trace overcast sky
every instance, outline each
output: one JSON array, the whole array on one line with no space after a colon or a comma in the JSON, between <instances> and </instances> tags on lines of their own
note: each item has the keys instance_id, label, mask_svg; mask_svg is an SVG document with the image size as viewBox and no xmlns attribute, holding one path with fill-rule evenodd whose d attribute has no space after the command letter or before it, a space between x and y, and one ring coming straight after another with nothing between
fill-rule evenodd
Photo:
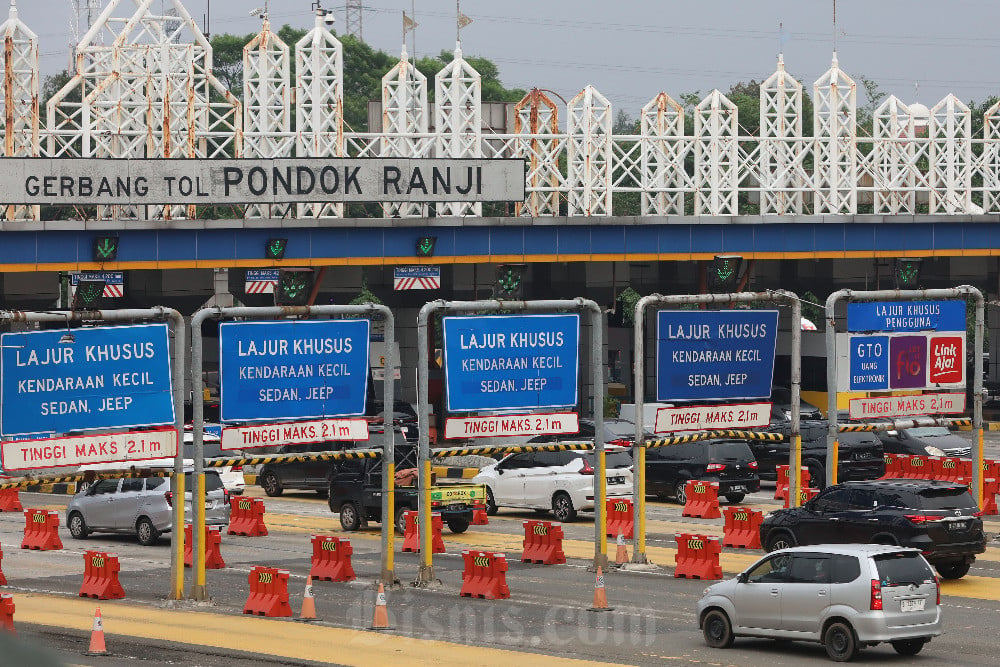
<instances>
[{"instance_id":1,"label":"overcast sky","mask_svg":"<svg viewBox=\"0 0 1000 667\"><path fill-rule=\"evenodd\" d=\"M641 107L662 89L675 98L684 92L726 90L735 82L767 78L775 69L781 22L789 37L783 47L786 69L810 87L830 65L833 49L832 0L463 0L461 8L474 22L461 32L464 53L489 58L499 66L502 82L509 87L550 89L568 99L591 83L617 107L636 117ZM837 1L837 49L841 68L858 81L862 75L877 81L882 90L910 103L918 101L930 107L951 91L966 102L1000 94L1000 41L995 34L1000 21L1000 2L993 0L841 0ZM434 55L455 46L455 3L451 0L363 0L363 39L375 48L400 52L402 13L415 5L417 55ZM43 75L66 68L72 0L19 0L20 17L39 35ZM249 33L259 29L260 19L248 15L265 0L211 0L211 32ZM311 0L270 0L272 25L312 26ZM323 0L324 7L335 10L337 32L344 31L344 0ZM183 4L202 25L207 0L189 0ZM134 0L121 0L120 8L133 6ZM169 8L169 0L157 0Z\"/></svg>"}]
</instances>

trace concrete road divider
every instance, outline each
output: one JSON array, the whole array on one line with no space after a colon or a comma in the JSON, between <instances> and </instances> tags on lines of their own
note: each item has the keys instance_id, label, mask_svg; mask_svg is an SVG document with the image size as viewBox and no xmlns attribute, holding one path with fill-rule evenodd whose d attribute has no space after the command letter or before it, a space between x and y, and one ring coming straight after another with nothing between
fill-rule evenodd
<instances>
[{"instance_id":1,"label":"concrete road divider","mask_svg":"<svg viewBox=\"0 0 1000 667\"><path fill-rule=\"evenodd\" d=\"M418 518L420 514L416 511L406 511L404 515L405 523L404 540L402 551L416 553L420 552L420 535ZM446 553L442 537L443 521L440 513L431 513L432 545L432 553Z\"/></svg>"},{"instance_id":2,"label":"concrete road divider","mask_svg":"<svg viewBox=\"0 0 1000 667\"><path fill-rule=\"evenodd\" d=\"M634 527L633 504L632 499L608 499L606 502L606 534L610 537L615 537L620 533L627 539L632 539Z\"/></svg>"},{"instance_id":3,"label":"concrete road divider","mask_svg":"<svg viewBox=\"0 0 1000 667\"><path fill-rule=\"evenodd\" d=\"M25 523L24 536L21 545L21 549L52 550L58 550L64 548L58 533L59 517L58 512L38 509L24 509Z\"/></svg>"},{"instance_id":4,"label":"concrete road divider","mask_svg":"<svg viewBox=\"0 0 1000 667\"><path fill-rule=\"evenodd\" d=\"M23 508L19 498L19 490L15 488L0 490L0 512L8 511L23 511Z\"/></svg>"},{"instance_id":5,"label":"concrete road divider","mask_svg":"<svg viewBox=\"0 0 1000 667\"><path fill-rule=\"evenodd\" d=\"M689 480L686 484L687 499L681 515L687 517L712 519L721 517L718 498L719 484L714 482L706 482L698 480Z\"/></svg>"},{"instance_id":6,"label":"concrete road divider","mask_svg":"<svg viewBox=\"0 0 1000 667\"><path fill-rule=\"evenodd\" d=\"M313 550L311 563L310 576L314 579L335 582L347 582L357 578L352 566L352 560L353 548L349 540L328 536L313 535L311 539Z\"/></svg>"},{"instance_id":7,"label":"concrete road divider","mask_svg":"<svg viewBox=\"0 0 1000 667\"><path fill-rule=\"evenodd\" d=\"M774 499L783 501L787 508L789 495L790 479L789 474L790 466L786 465L778 465L776 468L776 487ZM800 467L800 479L802 487L807 487L811 480L810 473L806 467Z\"/></svg>"},{"instance_id":8,"label":"concrete road divider","mask_svg":"<svg viewBox=\"0 0 1000 667\"><path fill-rule=\"evenodd\" d=\"M15 604L12 595L3 593L0 597L0 626L12 633L16 634L14 623Z\"/></svg>"},{"instance_id":9,"label":"concrete road divider","mask_svg":"<svg viewBox=\"0 0 1000 667\"><path fill-rule=\"evenodd\" d=\"M675 557L676 566L674 576L678 578L687 578L709 580L717 580L722 578L722 573L719 557L721 553L721 545L718 537L684 533L679 533L674 535L677 545L677 550Z\"/></svg>"},{"instance_id":10,"label":"concrete road divider","mask_svg":"<svg viewBox=\"0 0 1000 667\"><path fill-rule=\"evenodd\" d=\"M205 553L206 569L221 569L227 567L220 552L221 542L221 528L213 526L205 526ZM193 567L193 528L191 524L185 524L184 561L185 567Z\"/></svg>"},{"instance_id":11,"label":"concrete road divider","mask_svg":"<svg viewBox=\"0 0 1000 667\"><path fill-rule=\"evenodd\" d=\"M722 546L742 548L758 549L762 548L760 540L759 530L763 517L763 512L747 507L735 507L731 506L724 508L723 513L725 521Z\"/></svg>"},{"instance_id":12,"label":"concrete road divider","mask_svg":"<svg viewBox=\"0 0 1000 667\"><path fill-rule=\"evenodd\" d=\"M525 520L523 524L524 530L523 549L521 561L538 564L566 564L566 559L562 545L564 534L561 524L547 521L533 520Z\"/></svg>"},{"instance_id":13,"label":"concrete road divider","mask_svg":"<svg viewBox=\"0 0 1000 667\"><path fill-rule=\"evenodd\" d=\"M238 497L231 504L231 512L230 521L227 533L231 535L252 536L268 536L268 531L264 522L265 506L263 500L254 498Z\"/></svg>"},{"instance_id":14,"label":"concrete road divider","mask_svg":"<svg viewBox=\"0 0 1000 667\"><path fill-rule=\"evenodd\" d=\"M289 617L293 615L289 602L288 585L289 571L260 566L254 566L248 577L250 589L243 613L270 617Z\"/></svg>"},{"instance_id":15,"label":"concrete road divider","mask_svg":"<svg viewBox=\"0 0 1000 667\"><path fill-rule=\"evenodd\" d=\"M98 599L121 599L126 596L118 578L120 567L118 556L111 553L95 551L85 551L84 556L85 569L83 582L79 592L79 597L90 597Z\"/></svg>"},{"instance_id":16,"label":"concrete road divider","mask_svg":"<svg viewBox=\"0 0 1000 667\"><path fill-rule=\"evenodd\" d=\"M462 552L464 562L463 581L459 596L487 599L505 599L510 598L510 592L506 582L506 574L508 567L505 554L480 551L471 551L467 550Z\"/></svg>"}]
</instances>

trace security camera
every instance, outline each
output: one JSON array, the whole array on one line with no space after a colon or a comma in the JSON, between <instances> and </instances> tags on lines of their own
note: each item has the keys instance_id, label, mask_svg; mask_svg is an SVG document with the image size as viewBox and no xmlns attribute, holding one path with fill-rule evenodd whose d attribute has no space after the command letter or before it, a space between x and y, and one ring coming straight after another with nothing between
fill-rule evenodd
<instances>
[{"instance_id":1,"label":"security camera","mask_svg":"<svg viewBox=\"0 0 1000 667\"><path fill-rule=\"evenodd\" d=\"M324 24L328 26L332 26L335 22L335 14L331 11L329 11L324 14L323 18Z\"/></svg>"}]
</instances>

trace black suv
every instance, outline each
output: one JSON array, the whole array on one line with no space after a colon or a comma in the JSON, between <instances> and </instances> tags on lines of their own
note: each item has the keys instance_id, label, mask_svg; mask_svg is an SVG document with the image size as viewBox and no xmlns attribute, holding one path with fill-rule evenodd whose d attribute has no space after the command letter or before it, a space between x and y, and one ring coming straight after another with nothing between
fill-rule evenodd
<instances>
[{"instance_id":1,"label":"black suv","mask_svg":"<svg viewBox=\"0 0 1000 667\"><path fill-rule=\"evenodd\" d=\"M757 463L749 447L742 440L709 440L648 449L646 455L646 491L661 498L672 496L681 504L686 503L686 482L691 479L719 483L719 497L724 497L731 503L741 503L747 493L759 491L760 481L757 472Z\"/></svg>"},{"instance_id":2,"label":"black suv","mask_svg":"<svg viewBox=\"0 0 1000 667\"><path fill-rule=\"evenodd\" d=\"M864 480L877 479L885 474L885 466L882 444L876 435L870 432L842 432L838 438L838 481ZM811 487L825 488L828 422L824 420L809 420L800 422L800 431L802 443L802 465L809 470ZM755 440L747 441L759 465L759 474L762 479L776 480L776 465L789 465L790 441L790 422L778 422L770 425L766 430L772 433L781 433L786 439L780 443Z\"/></svg>"},{"instance_id":3,"label":"black suv","mask_svg":"<svg viewBox=\"0 0 1000 667\"><path fill-rule=\"evenodd\" d=\"M918 549L945 579L956 579L966 575L977 554L984 552L986 540L980 512L966 486L947 482L899 479L844 483L829 487L801 507L773 511L766 515L760 528L761 542L768 551L799 545L830 543L870 543L889 544Z\"/></svg>"},{"instance_id":4,"label":"black suv","mask_svg":"<svg viewBox=\"0 0 1000 667\"><path fill-rule=\"evenodd\" d=\"M951 432L947 427L933 426L931 427L918 427L881 432L877 433L886 453L915 455L920 456L943 456L967 458L971 457L971 441Z\"/></svg>"}]
</instances>

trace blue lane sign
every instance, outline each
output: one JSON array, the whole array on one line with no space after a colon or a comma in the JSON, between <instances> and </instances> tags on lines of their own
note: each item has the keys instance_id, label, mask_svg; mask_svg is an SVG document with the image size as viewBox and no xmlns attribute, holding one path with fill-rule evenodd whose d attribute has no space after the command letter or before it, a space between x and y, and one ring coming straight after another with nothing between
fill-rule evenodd
<instances>
[{"instance_id":1,"label":"blue lane sign","mask_svg":"<svg viewBox=\"0 0 1000 667\"><path fill-rule=\"evenodd\" d=\"M850 390L855 391L877 391L889 389L889 336L851 336L850 341Z\"/></svg>"},{"instance_id":2,"label":"blue lane sign","mask_svg":"<svg viewBox=\"0 0 1000 667\"><path fill-rule=\"evenodd\" d=\"M67 330L3 334L0 340L2 347L2 375L0 432L9 435L45 432L60 433L89 430L173 424L174 412L167 324L142 325L73 329L74 342L59 342Z\"/></svg>"},{"instance_id":3,"label":"blue lane sign","mask_svg":"<svg viewBox=\"0 0 1000 667\"><path fill-rule=\"evenodd\" d=\"M459 316L443 318L444 346L444 363L448 412L468 412L482 410L546 408L576 406L578 393L579 317L576 313L551 315Z\"/></svg>"},{"instance_id":4,"label":"blue lane sign","mask_svg":"<svg viewBox=\"0 0 1000 667\"><path fill-rule=\"evenodd\" d=\"M728 310L718 311L663 310L658 312L657 329L657 400L718 400L768 398L771 392L777 333L778 311Z\"/></svg>"},{"instance_id":5,"label":"blue lane sign","mask_svg":"<svg viewBox=\"0 0 1000 667\"><path fill-rule=\"evenodd\" d=\"M247 422L343 416L364 414L368 377L369 320L365 319L280 322L229 322L220 324L220 413L223 422Z\"/></svg>"},{"instance_id":6,"label":"blue lane sign","mask_svg":"<svg viewBox=\"0 0 1000 667\"><path fill-rule=\"evenodd\" d=\"M872 332L876 331L899 332L936 331L966 331L966 302L957 300L947 301L859 302L848 302L847 325L849 332Z\"/></svg>"}]
</instances>

